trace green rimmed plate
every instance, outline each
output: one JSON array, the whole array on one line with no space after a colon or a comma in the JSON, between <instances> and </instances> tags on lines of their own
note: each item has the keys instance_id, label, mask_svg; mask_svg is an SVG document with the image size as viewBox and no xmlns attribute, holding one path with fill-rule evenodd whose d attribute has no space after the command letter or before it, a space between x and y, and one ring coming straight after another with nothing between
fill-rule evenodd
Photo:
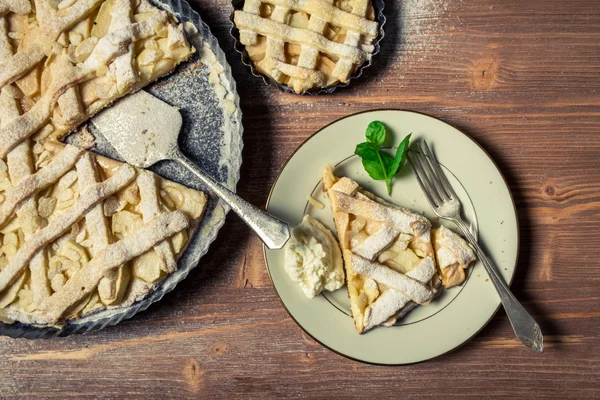
<instances>
[{"instance_id":1,"label":"green rimmed plate","mask_svg":"<svg viewBox=\"0 0 600 400\"><path fill-rule=\"evenodd\" d=\"M427 139L464 206L465 214L506 281L511 282L515 272L519 246L518 223L514 202L503 176L487 153L473 140L457 129L439 120L419 113L395 110L380 110L360 113L343 118L323 128L302 144L283 168L272 189L267 206L269 212L295 225L307 212L334 231L332 215L320 181L323 167L328 164L334 165L336 174L354 179L366 189L387 200L423 214L438 224L418 185L414 174L407 163L393 181L392 195L388 196L383 182L376 182L369 178L362 166L359 158L353 155L356 144L363 141L365 128L372 120L381 120L386 126L395 146L407 134L412 133L412 140ZM284 257L283 251L264 249L267 267L276 290L285 308L302 329L321 344L346 357L369 363L392 365L415 363L436 357L459 347L484 327L498 309L501 302L479 261L469 268L467 280L462 286L446 290L428 306L416 308L391 328L379 327L362 335L357 334L350 314L346 288L311 299L306 298L296 283L292 282L283 267ZM308 194L325 204L325 209L314 208L307 200Z\"/></svg>"}]
</instances>

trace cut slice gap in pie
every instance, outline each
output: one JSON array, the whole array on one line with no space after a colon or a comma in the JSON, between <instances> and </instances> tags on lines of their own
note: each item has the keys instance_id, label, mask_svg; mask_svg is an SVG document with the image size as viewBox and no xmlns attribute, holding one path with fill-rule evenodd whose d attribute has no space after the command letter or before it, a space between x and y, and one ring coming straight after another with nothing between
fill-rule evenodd
<instances>
[{"instance_id":1,"label":"cut slice gap in pie","mask_svg":"<svg viewBox=\"0 0 600 400\"><path fill-rule=\"evenodd\" d=\"M452 276L453 280L444 282L445 286L460 284L460 274L474 259L471 247L459 236L445 228L435 229L435 237L442 239L438 244L432 244L431 223L423 216L385 201L364 190L354 181L345 177L339 178L334 175L331 167L326 167L323 176L324 187L329 198L340 245L343 250L347 288L353 317L357 331L362 333L378 325L390 326L416 306L428 304L440 289L443 278ZM440 274L436 261L436 251L447 258Z\"/></svg>"}]
</instances>

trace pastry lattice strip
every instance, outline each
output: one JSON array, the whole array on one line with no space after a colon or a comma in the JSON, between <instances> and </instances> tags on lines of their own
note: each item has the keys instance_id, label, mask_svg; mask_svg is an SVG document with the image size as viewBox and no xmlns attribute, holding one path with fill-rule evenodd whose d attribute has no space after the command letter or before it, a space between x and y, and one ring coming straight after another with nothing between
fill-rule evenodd
<instances>
[{"instance_id":1,"label":"pastry lattice strip","mask_svg":"<svg viewBox=\"0 0 600 400\"><path fill-rule=\"evenodd\" d=\"M382 324L399 311L408 305L411 301L410 297L400 291L388 289L370 305L365 309L364 318L365 331L374 327L374 326ZM406 276L424 285L432 279L436 271L434 263L430 256L422 261L416 268L408 272Z\"/></svg>"},{"instance_id":2,"label":"pastry lattice strip","mask_svg":"<svg viewBox=\"0 0 600 400\"><path fill-rule=\"evenodd\" d=\"M39 251L32 259L29 265L31 276L31 287L34 297L33 301L36 306L40 304L50 295L49 284L47 277L47 258L44 251ZM18 145L8 156L7 161L10 179L18 183L29 177L33 169L31 157L31 142L27 140ZM36 198L32 196L23 203L17 212L17 217L24 232L25 241L29 239L38 227L35 221L38 217Z\"/></svg>"},{"instance_id":3,"label":"pastry lattice strip","mask_svg":"<svg viewBox=\"0 0 600 400\"><path fill-rule=\"evenodd\" d=\"M119 93L125 93L138 79L133 67L134 58L133 51L133 43L129 43L126 47L126 51L115 58L114 63L116 71L117 87ZM85 113L79 97L77 87L72 86L60 97L58 101L65 126L75 124L83 118ZM112 16L108 33L117 33L132 28L132 5L130 0L116 0L112 12Z\"/></svg>"},{"instance_id":4,"label":"pastry lattice strip","mask_svg":"<svg viewBox=\"0 0 600 400\"><path fill-rule=\"evenodd\" d=\"M88 232L91 243L91 252L93 256L103 250L110 244L109 227L104 212L103 204L100 203L94 206L85 216L85 226ZM81 156L76 165L78 177L79 192L84 193L89 187L99 183L98 174L96 170L93 155L86 153ZM116 300L118 294L117 289L118 271L113 270L100 280L98 287L99 296L104 304L110 304Z\"/></svg>"},{"instance_id":5,"label":"pastry lattice strip","mask_svg":"<svg viewBox=\"0 0 600 400\"><path fill-rule=\"evenodd\" d=\"M261 2L257 0L245 2L243 10L235 12L235 22L240 32L240 39L243 45L256 45L259 34L268 38L265 58L259 62L261 67L269 72L274 79L281 82L285 76L289 76L291 85L298 92L314 86L324 86L324 75L316 69L319 52L332 56L338 60L332 73L333 77L343 82L347 81L354 65L362 64L373 50L372 46L360 43L361 36L365 35L371 39L377 36L377 23L366 19L368 0L361 0L355 3L351 14L332 5L332 0L277 0L268 2L275 6L270 18L262 18L260 14ZM344 28L348 31L345 43L336 43L326 38L323 34L328 22ZM303 12L311 16L307 29L291 27L285 24L291 10ZM285 46L286 42L301 45L301 51L297 65L287 64L285 57Z\"/></svg>"},{"instance_id":6,"label":"pastry lattice strip","mask_svg":"<svg viewBox=\"0 0 600 400\"><path fill-rule=\"evenodd\" d=\"M77 0L71 5L63 9L55 10L51 6L49 0L35 0L36 10L36 16L38 25L42 30L43 37L47 37L51 40L56 40L62 32L72 27L101 4L105 0Z\"/></svg>"},{"instance_id":7,"label":"pastry lattice strip","mask_svg":"<svg viewBox=\"0 0 600 400\"><path fill-rule=\"evenodd\" d=\"M136 82L137 76L133 67L134 60L133 43L129 43L127 47L127 51L115 58L114 63L116 69L117 89L119 93L124 93ZM132 28L132 4L131 0L116 0L112 15L111 23L109 28L109 32L113 32L117 31L121 28Z\"/></svg>"},{"instance_id":8,"label":"pastry lattice strip","mask_svg":"<svg viewBox=\"0 0 600 400\"><path fill-rule=\"evenodd\" d=\"M175 211L162 214L155 218L133 234L107 247L93 258L90 262L76 272L72 278L58 291L42 304L42 310L46 311L51 322L56 322L69 307L81 300L95 289L98 283L107 272L112 270L132 259L139 256L149 250L158 243L188 227L189 221L182 212Z\"/></svg>"},{"instance_id":9,"label":"pastry lattice strip","mask_svg":"<svg viewBox=\"0 0 600 400\"><path fill-rule=\"evenodd\" d=\"M341 58L337 63L331 74L344 82L347 80L353 69L353 64L349 60ZM352 13L356 15L362 16L366 15L370 0L355 0L353 3ZM354 47L358 47L361 39L361 33L351 29L347 29L346 35L345 44Z\"/></svg>"},{"instance_id":10,"label":"pastry lattice strip","mask_svg":"<svg viewBox=\"0 0 600 400\"><path fill-rule=\"evenodd\" d=\"M318 60L319 52L318 50L310 46L302 45L298 60L297 66L301 68L305 68L310 71L316 69ZM327 26L327 21L316 15L311 15L309 20L307 29L314 32L322 34ZM290 84L297 92L301 92L310 89L313 83L311 79L290 78ZM325 77L321 74L319 74L318 79L319 80L318 84L322 87L325 83L324 81ZM334 0L326 0L331 3Z\"/></svg>"},{"instance_id":11,"label":"pastry lattice strip","mask_svg":"<svg viewBox=\"0 0 600 400\"><path fill-rule=\"evenodd\" d=\"M9 40L8 31L8 19L4 16L0 16L0 65L2 65L5 61L10 59L13 54L11 45Z\"/></svg>"},{"instance_id":12,"label":"pastry lattice strip","mask_svg":"<svg viewBox=\"0 0 600 400\"><path fill-rule=\"evenodd\" d=\"M348 254L347 259L351 260L353 270L357 273L370 277L376 281L384 284L388 287L402 293L418 304L424 304L430 301L436 293L426 285L410 277L379 263L367 260L359 256L352 254Z\"/></svg>"},{"instance_id":13,"label":"pastry lattice strip","mask_svg":"<svg viewBox=\"0 0 600 400\"><path fill-rule=\"evenodd\" d=\"M136 173L135 169L126 164L119 168L115 174L106 180L88 188L73 205L72 207L50 219L47 226L35 232L24 245L0 272L0 293L23 271L35 254L57 238L71 227L75 223L85 216L92 207L107 197L121 190L135 179ZM70 145L63 152L69 150ZM32 190L31 195L36 192Z\"/></svg>"},{"instance_id":14,"label":"pastry lattice strip","mask_svg":"<svg viewBox=\"0 0 600 400\"><path fill-rule=\"evenodd\" d=\"M31 12L31 4L29 0L0 0L0 17L7 13L12 12L18 14L27 14Z\"/></svg>"},{"instance_id":15,"label":"pastry lattice strip","mask_svg":"<svg viewBox=\"0 0 600 400\"><path fill-rule=\"evenodd\" d=\"M156 179L152 173L145 171L141 171L137 179L140 196L141 209L144 223L147 223L161 213L159 205L158 189ZM168 273L175 271L177 268L177 264L172 250L169 241L166 240L157 244L154 249L163 261L164 263L164 270Z\"/></svg>"},{"instance_id":16,"label":"pastry lattice strip","mask_svg":"<svg viewBox=\"0 0 600 400\"><path fill-rule=\"evenodd\" d=\"M64 63L57 60L52 66L52 73L53 79L48 89L35 105L28 111L0 128L0 157L4 158L9 151L22 141L30 136L43 126L50 119L55 105L59 98L67 89L89 77L92 73L81 68L68 66L69 61L64 59Z\"/></svg>"},{"instance_id":17,"label":"pastry lattice strip","mask_svg":"<svg viewBox=\"0 0 600 400\"><path fill-rule=\"evenodd\" d=\"M12 185L16 186L32 175L33 168L31 156L31 142L28 139L20 144L7 155L7 164L9 176ZM33 301L36 306L38 305L50 295L46 271L47 265L47 261L45 253L41 251L34 256L29 264L29 268L31 276L31 287L34 296ZM26 200L17 213L17 217L22 223L23 230L25 239L28 239L37 227L37 203L35 198L30 198ZM19 107L16 101L8 91L2 91L0 105L0 121L3 125L19 116ZM20 288L25 279L26 272L22 271L20 280L23 281L17 286Z\"/></svg>"}]
</instances>

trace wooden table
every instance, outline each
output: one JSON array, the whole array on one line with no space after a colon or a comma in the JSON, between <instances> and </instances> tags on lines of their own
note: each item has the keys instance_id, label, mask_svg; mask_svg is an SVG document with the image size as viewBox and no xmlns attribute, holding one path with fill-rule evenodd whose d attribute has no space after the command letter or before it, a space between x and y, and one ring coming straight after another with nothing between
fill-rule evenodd
<instances>
[{"instance_id":1,"label":"wooden table","mask_svg":"<svg viewBox=\"0 0 600 400\"><path fill-rule=\"evenodd\" d=\"M48 341L0 339L0 397L57 397L234 398L330 397L352 398L448 396L455 397L600 398L600 275L598 225L600 214L600 3L596 0L427 0L387 1L387 35L373 67L351 86L330 96L300 97L280 93L250 75L233 51L229 31L230 0L196 0L193 4L218 37L232 64L242 100L245 132L244 164L238 192L257 205L264 205L271 185L282 165L303 140L319 128L343 116L363 110L392 107L419 111L441 118L471 135L492 155L507 178L517 204L522 236L520 259L513 290L543 328L547 352L538 356L517 342L502 309L479 335L460 349L431 361L405 367L378 367L350 361L320 346L297 327L280 303L267 274L259 240L232 214L200 268L162 301L128 321L98 333Z\"/></svg>"}]
</instances>

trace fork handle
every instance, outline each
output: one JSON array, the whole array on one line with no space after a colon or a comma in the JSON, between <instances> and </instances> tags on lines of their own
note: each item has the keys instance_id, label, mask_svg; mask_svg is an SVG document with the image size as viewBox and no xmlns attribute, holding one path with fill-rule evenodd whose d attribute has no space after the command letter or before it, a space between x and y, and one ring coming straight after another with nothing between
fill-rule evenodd
<instances>
[{"instance_id":1,"label":"fork handle","mask_svg":"<svg viewBox=\"0 0 600 400\"><path fill-rule=\"evenodd\" d=\"M269 249L281 249L290 237L289 225L246 201L233 192L223 186L209 176L184 155L180 151L172 158L193 173L197 177L215 194L220 198L256 233Z\"/></svg>"},{"instance_id":2,"label":"fork handle","mask_svg":"<svg viewBox=\"0 0 600 400\"><path fill-rule=\"evenodd\" d=\"M516 335L526 346L535 351L541 353L543 352L543 336L539 326L532 317L510 291L503 278L498 274L497 270L481 248L463 220L459 219L452 220L459 228L463 234L474 247L479 258L482 262L491 280L499 295L504 308L508 316L509 320Z\"/></svg>"}]
</instances>

